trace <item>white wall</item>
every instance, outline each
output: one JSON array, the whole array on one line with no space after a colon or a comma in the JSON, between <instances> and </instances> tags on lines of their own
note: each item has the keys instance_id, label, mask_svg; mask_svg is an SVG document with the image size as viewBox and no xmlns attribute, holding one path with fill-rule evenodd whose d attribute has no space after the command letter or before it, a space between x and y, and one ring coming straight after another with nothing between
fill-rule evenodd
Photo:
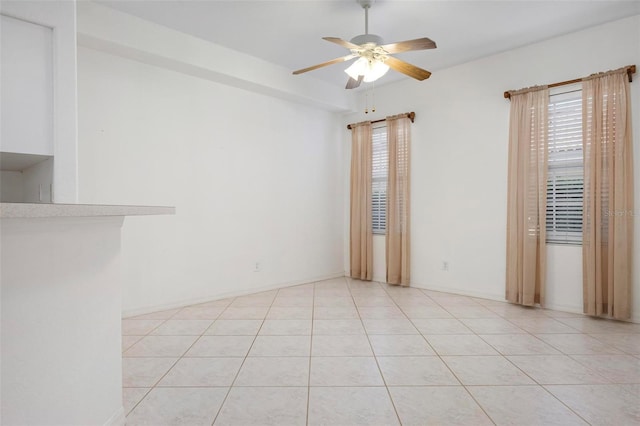
<instances>
[{"instance_id":1,"label":"white wall","mask_svg":"<svg viewBox=\"0 0 640 426\"><path fill-rule=\"evenodd\" d=\"M0 202L14 202L17 200L22 200L23 192L23 176L21 171L8 171L2 170L0 173Z\"/></svg>"},{"instance_id":2,"label":"white wall","mask_svg":"<svg viewBox=\"0 0 640 426\"><path fill-rule=\"evenodd\" d=\"M22 173L23 178L22 187L22 195L21 202L45 203L52 202L52 179L54 168L54 158L49 158L23 170Z\"/></svg>"},{"instance_id":3,"label":"white wall","mask_svg":"<svg viewBox=\"0 0 640 426\"><path fill-rule=\"evenodd\" d=\"M123 227L122 248L124 275L124 315L291 283L305 282L343 274L342 181L341 134L335 113L231 87L83 47L78 50L79 110L79 163L80 201L85 203L170 205L178 207L176 216L127 218ZM256 262L260 263L261 271L254 272Z\"/></svg>"},{"instance_id":4,"label":"white wall","mask_svg":"<svg viewBox=\"0 0 640 426\"><path fill-rule=\"evenodd\" d=\"M52 202L52 187L53 165L53 158L49 158L20 170L4 170L0 171L0 201L5 202L48 203Z\"/></svg>"},{"instance_id":5,"label":"white wall","mask_svg":"<svg viewBox=\"0 0 640 426\"><path fill-rule=\"evenodd\" d=\"M416 111L416 120L412 128L412 285L503 300L505 276L506 205L509 103L502 95L505 90L572 79L631 64L640 64L640 16L635 16L446 69L434 71L429 81L419 82L410 79L376 88L376 115L359 113L345 116L343 124L382 117L403 112ZM581 248L549 246L549 264L546 306L581 312ZM640 199L640 82L632 83L636 199ZM635 319L640 321L640 270L634 272L633 309ZM640 265L640 213L636 217L634 265ZM348 183L350 133L343 129L345 144L345 189ZM374 263L384 263L384 251L377 251ZM345 204L345 229L348 229L348 204ZM449 261L449 272L442 270L442 261ZM349 243L346 232L344 247Z\"/></svg>"},{"instance_id":6,"label":"white wall","mask_svg":"<svg viewBox=\"0 0 640 426\"><path fill-rule=\"evenodd\" d=\"M386 251L386 240L384 235L374 234L373 237L373 245L372 243L373 254L375 261L373 265L373 273L372 280L380 282L386 282L386 259L385 255ZM344 274L349 276L349 271Z\"/></svg>"},{"instance_id":7,"label":"white wall","mask_svg":"<svg viewBox=\"0 0 640 426\"><path fill-rule=\"evenodd\" d=\"M310 74L292 77L290 69L173 29L168 28L90 1L80 1L78 5L78 44L87 47L139 61L230 86L278 98L301 103L333 111L342 111L351 110L353 97L350 91L315 78Z\"/></svg>"}]
</instances>

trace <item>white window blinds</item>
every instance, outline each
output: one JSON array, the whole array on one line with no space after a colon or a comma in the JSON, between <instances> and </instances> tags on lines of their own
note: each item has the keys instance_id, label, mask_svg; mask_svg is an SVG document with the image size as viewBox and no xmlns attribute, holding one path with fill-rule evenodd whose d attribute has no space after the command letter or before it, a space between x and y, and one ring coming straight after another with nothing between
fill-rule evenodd
<instances>
[{"instance_id":1,"label":"white window blinds","mask_svg":"<svg viewBox=\"0 0 640 426\"><path fill-rule=\"evenodd\" d=\"M372 152L372 223L373 233L384 234L386 230L386 198L388 170L388 147L386 127L384 125L373 129Z\"/></svg>"},{"instance_id":2,"label":"white window blinds","mask_svg":"<svg viewBox=\"0 0 640 426\"><path fill-rule=\"evenodd\" d=\"M547 196L546 229L546 241L550 243L581 244L582 240L583 182L582 116L582 90L569 92L550 96L549 110L548 143L549 154L548 161Z\"/></svg>"}]
</instances>

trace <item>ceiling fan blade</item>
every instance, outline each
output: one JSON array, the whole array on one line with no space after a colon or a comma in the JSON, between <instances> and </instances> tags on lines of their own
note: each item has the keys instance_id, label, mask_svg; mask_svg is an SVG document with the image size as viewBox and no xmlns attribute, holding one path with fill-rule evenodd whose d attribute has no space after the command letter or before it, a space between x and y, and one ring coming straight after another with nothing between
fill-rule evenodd
<instances>
[{"instance_id":1,"label":"ceiling fan blade","mask_svg":"<svg viewBox=\"0 0 640 426\"><path fill-rule=\"evenodd\" d=\"M381 46L387 53L392 54L409 51L418 50L434 49L437 47L435 42L427 37L422 38L394 43L389 44Z\"/></svg>"},{"instance_id":2,"label":"ceiling fan blade","mask_svg":"<svg viewBox=\"0 0 640 426\"><path fill-rule=\"evenodd\" d=\"M348 49L358 49L362 48L360 46L336 37L323 37L324 40L337 44Z\"/></svg>"},{"instance_id":3,"label":"ceiling fan blade","mask_svg":"<svg viewBox=\"0 0 640 426\"><path fill-rule=\"evenodd\" d=\"M353 89L359 87L359 86L363 80L364 76L360 75L357 80L350 77L346 85L345 89Z\"/></svg>"},{"instance_id":4,"label":"ceiling fan blade","mask_svg":"<svg viewBox=\"0 0 640 426\"><path fill-rule=\"evenodd\" d=\"M293 74L296 75L321 68L327 66L347 61L357 56L357 55L352 54L342 57L338 58L328 61L309 67L294 71L293 70Z\"/></svg>"},{"instance_id":5,"label":"ceiling fan blade","mask_svg":"<svg viewBox=\"0 0 640 426\"><path fill-rule=\"evenodd\" d=\"M390 56L385 60L385 64L396 71L400 72L411 77L421 81L426 79L430 77L431 73L428 71L415 66L406 62Z\"/></svg>"}]
</instances>

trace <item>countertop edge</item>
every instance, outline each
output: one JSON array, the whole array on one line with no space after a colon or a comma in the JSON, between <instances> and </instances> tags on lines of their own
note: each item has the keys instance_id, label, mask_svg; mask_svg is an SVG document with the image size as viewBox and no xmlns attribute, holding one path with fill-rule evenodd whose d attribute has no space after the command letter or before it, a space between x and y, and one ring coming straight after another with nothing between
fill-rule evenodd
<instances>
[{"instance_id":1,"label":"countertop edge","mask_svg":"<svg viewBox=\"0 0 640 426\"><path fill-rule=\"evenodd\" d=\"M41 218L72 217L94 217L117 216L167 215L174 215L176 212L176 208L171 206L144 206L122 205L104 205L82 204L50 204L28 203L0 203L0 219Z\"/></svg>"}]
</instances>

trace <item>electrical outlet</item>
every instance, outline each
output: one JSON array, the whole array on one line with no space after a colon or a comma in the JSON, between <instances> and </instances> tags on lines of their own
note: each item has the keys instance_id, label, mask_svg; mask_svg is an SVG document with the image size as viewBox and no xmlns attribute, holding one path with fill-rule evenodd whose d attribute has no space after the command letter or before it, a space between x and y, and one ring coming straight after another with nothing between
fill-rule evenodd
<instances>
[{"instance_id":1,"label":"electrical outlet","mask_svg":"<svg viewBox=\"0 0 640 426\"><path fill-rule=\"evenodd\" d=\"M442 264L442 270L445 271L449 271L449 262L447 261L443 261Z\"/></svg>"},{"instance_id":2,"label":"electrical outlet","mask_svg":"<svg viewBox=\"0 0 640 426\"><path fill-rule=\"evenodd\" d=\"M259 262L255 262L254 267L254 272L260 272L261 270L261 263Z\"/></svg>"}]
</instances>

